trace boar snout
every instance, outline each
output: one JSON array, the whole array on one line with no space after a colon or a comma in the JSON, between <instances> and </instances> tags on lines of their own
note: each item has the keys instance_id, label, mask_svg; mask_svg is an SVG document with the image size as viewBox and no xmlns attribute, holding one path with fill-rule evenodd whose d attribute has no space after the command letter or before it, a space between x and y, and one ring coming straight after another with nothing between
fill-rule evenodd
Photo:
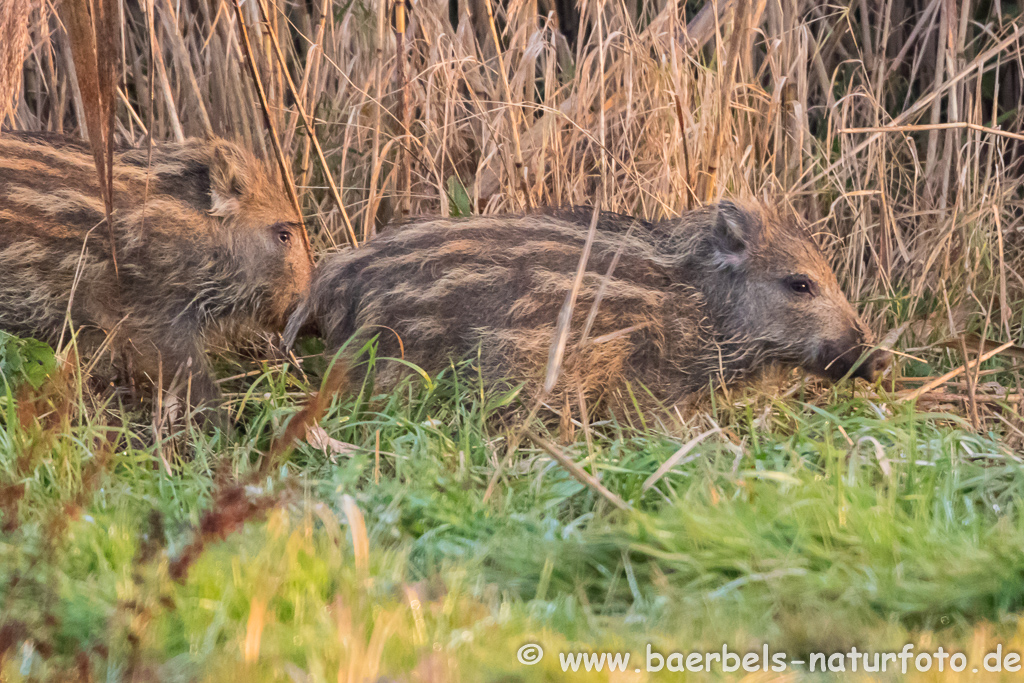
<instances>
[{"instance_id":1,"label":"boar snout","mask_svg":"<svg viewBox=\"0 0 1024 683\"><path fill-rule=\"evenodd\" d=\"M827 342L822 346L819 361L824 370L821 374L833 381L837 381L852 373L852 377L860 377L872 383L891 361L890 351L874 347L870 340L860 333L844 339Z\"/></svg>"},{"instance_id":2,"label":"boar snout","mask_svg":"<svg viewBox=\"0 0 1024 683\"><path fill-rule=\"evenodd\" d=\"M878 348L870 352L870 354L858 368L854 374L855 377L861 377L870 382L873 382L877 376L881 374L890 363L892 355L888 350ZM864 347L864 351L868 351L872 347Z\"/></svg>"}]
</instances>

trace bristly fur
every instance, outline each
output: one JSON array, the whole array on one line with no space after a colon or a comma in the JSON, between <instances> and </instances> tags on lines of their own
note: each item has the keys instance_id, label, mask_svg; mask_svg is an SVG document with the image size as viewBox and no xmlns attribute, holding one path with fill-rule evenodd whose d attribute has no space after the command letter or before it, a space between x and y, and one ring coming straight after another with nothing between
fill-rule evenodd
<instances>
[{"instance_id":1,"label":"bristly fur","mask_svg":"<svg viewBox=\"0 0 1024 683\"><path fill-rule=\"evenodd\" d=\"M215 328L241 325L278 332L308 286L313 263L295 213L282 188L252 156L224 140L195 141L155 148L151 160L148 150L122 150L115 155L113 229L117 260L116 273L92 155L81 143L53 135L6 133L0 142L0 329L54 343L67 338L68 315L86 349L95 348L108 332L117 328L137 373L155 381L162 366L165 385L180 370L191 377L191 396L199 403L217 396L203 348L207 333Z\"/></svg>"},{"instance_id":2,"label":"bristly fur","mask_svg":"<svg viewBox=\"0 0 1024 683\"><path fill-rule=\"evenodd\" d=\"M559 390L574 400L579 390L591 404L629 402L625 389L629 382L642 405L652 404L639 384L647 387L657 403L670 404L713 383L735 383L772 364L800 366L835 379L849 372L871 338L841 291L830 267L803 229L762 209L725 202L655 224L612 213L602 213L575 309ZM484 377L524 382L532 393L542 384L558 315L581 257L591 217L591 209L547 209L531 215L416 220L387 230L360 250L341 252L324 259L315 275L311 295L290 320L285 339L292 339L308 318L314 322L334 350L349 339L379 335L380 355L404 358L433 373L459 358L479 356ZM378 379L392 383L404 366L394 363L378 371ZM880 353L857 374L870 378L885 359ZM601 300L585 343L580 339L599 291ZM805 278L814 292L798 293L793 278Z\"/></svg>"}]
</instances>

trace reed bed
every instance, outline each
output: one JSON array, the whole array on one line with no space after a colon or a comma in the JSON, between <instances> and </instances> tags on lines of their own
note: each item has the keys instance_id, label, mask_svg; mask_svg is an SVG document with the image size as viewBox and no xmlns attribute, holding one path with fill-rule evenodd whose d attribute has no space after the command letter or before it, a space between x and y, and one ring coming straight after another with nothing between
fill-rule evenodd
<instances>
[{"instance_id":1,"label":"reed bed","mask_svg":"<svg viewBox=\"0 0 1024 683\"><path fill-rule=\"evenodd\" d=\"M717 2L580 2L577 16L563 16L545 1L423 0L413 3L258 0L119 0L121 63L118 75L116 138L129 143L216 134L243 141L272 159L275 137L321 247L365 240L386 221L401 215L518 211L540 205L601 203L604 208L657 219L723 196L760 197L805 215L832 253L843 282L878 324L937 312L932 323L947 337L974 325L1001 339L1021 338L1024 121L1024 30L1019 3L933 0L867 0L831 4L804 0L721 0ZM22 94L10 127L85 135L86 119L62 16L49 3L32 8Z\"/></svg>"}]
</instances>

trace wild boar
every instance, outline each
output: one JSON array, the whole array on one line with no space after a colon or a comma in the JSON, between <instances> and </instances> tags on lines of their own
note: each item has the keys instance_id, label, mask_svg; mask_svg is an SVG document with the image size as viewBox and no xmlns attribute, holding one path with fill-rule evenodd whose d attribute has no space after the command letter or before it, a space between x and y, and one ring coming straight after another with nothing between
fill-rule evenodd
<instances>
[{"instance_id":1,"label":"wild boar","mask_svg":"<svg viewBox=\"0 0 1024 683\"><path fill-rule=\"evenodd\" d=\"M121 150L115 154L112 227L107 225L93 157L80 142L49 135L6 132L0 139L0 329L56 344L76 333L80 350L93 351L113 332L110 349L121 349L137 378L169 385L176 375L197 406L218 396L204 348L208 333L237 325L277 333L308 288L313 265L309 245L298 216L281 185L251 154L220 138L159 146L151 155L147 150Z\"/></svg>"},{"instance_id":2,"label":"wild boar","mask_svg":"<svg viewBox=\"0 0 1024 683\"><path fill-rule=\"evenodd\" d=\"M844 295L829 264L804 229L764 208L723 201L656 224L608 212L601 215L574 310L558 391L594 402L628 403L627 382L642 405L669 405L714 383L734 384L772 365L797 366L835 381L849 373L870 380L888 362L888 352L871 348L874 339ZM403 358L434 374L456 359L478 357L484 379L524 382L528 392L536 393L545 376L560 310L572 285L588 234L591 209L553 209L532 215L420 220L385 231L362 248L325 257L315 274L310 296L294 313L284 337L290 341L310 319L333 350L355 336L357 341L379 334L379 355ZM395 363L377 374L386 384L393 381L404 366Z\"/></svg>"}]
</instances>

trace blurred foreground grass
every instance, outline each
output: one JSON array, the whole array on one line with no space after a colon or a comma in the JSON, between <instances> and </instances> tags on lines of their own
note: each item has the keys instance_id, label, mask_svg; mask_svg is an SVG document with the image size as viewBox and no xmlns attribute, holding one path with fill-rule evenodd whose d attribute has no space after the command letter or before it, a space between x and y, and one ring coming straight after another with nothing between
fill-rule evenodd
<instances>
[{"instance_id":1,"label":"blurred foreground grass","mask_svg":"<svg viewBox=\"0 0 1024 683\"><path fill-rule=\"evenodd\" d=\"M265 453L309 390L291 373L267 370L235 397L243 425L234 436L193 434L152 443L151 431L111 420L120 413L85 406L72 377L59 374L40 390L7 391L0 420L0 647L4 648L3 680L496 681L573 680L561 671L556 653L575 650L673 651L760 652L764 644L799 661L813 652L916 649L962 651L976 667L989 647L1024 648L1018 617L1024 598L1024 549L1021 460L993 435L980 435L959 417L885 399L860 397L846 385L785 402L753 394L677 428L695 434L714 422L721 430L707 436L649 489L643 484L687 439L615 424L595 424L563 449L633 507L622 512L570 476L543 451L523 444L488 500L484 497L508 435L498 420L513 395L482 395L465 366L382 397L354 390L334 401L320 423L332 440L323 451L305 442L268 470ZM578 675L580 680L677 680L682 673L635 673ZM530 668L516 661L518 647L537 642L549 654Z\"/></svg>"}]
</instances>

